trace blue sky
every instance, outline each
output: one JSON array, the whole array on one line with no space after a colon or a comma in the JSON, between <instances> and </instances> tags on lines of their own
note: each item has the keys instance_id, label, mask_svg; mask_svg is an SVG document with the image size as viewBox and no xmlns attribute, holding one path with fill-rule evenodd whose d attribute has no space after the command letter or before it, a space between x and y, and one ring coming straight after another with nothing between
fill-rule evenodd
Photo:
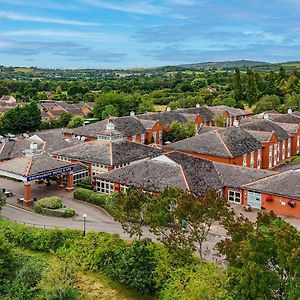
<instances>
[{"instance_id":1,"label":"blue sky","mask_svg":"<svg viewBox=\"0 0 300 300\"><path fill-rule=\"evenodd\" d=\"M12 66L34 66L52 68L121 68L146 67L212 61L247 59L273 62L295 60L300 60L300 0L159 0L46 0L0 0L0 65Z\"/></svg>"}]
</instances>

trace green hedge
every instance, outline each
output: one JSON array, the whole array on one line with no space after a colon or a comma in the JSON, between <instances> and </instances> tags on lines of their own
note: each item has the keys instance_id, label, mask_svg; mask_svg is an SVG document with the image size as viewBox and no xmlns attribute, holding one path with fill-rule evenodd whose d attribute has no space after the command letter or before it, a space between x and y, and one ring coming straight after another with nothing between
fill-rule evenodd
<instances>
[{"instance_id":1,"label":"green hedge","mask_svg":"<svg viewBox=\"0 0 300 300\"><path fill-rule=\"evenodd\" d=\"M97 193L87 189L81 188L76 188L74 191L74 198L83 201L96 205L105 209L111 214L113 215L115 207L116 200L114 196L115 195L108 195Z\"/></svg>"},{"instance_id":2,"label":"green hedge","mask_svg":"<svg viewBox=\"0 0 300 300\"><path fill-rule=\"evenodd\" d=\"M35 203L34 208L35 212L45 215L57 217L71 217L75 215L75 210L72 208L67 208L63 207L63 204L61 200L57 197L50 197L48 198L44 198L39 200Z\"/></svg>"}]
</instances>

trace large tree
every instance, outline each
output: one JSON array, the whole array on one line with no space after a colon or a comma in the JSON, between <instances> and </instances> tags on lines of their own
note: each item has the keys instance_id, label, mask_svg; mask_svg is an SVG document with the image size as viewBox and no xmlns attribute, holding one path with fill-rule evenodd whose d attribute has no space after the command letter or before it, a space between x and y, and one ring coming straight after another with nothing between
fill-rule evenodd
<instances>
[{"instance_id":1,"label":"large tree","mask_svg":"<svg viewBox=\"0 0 300 300\"><path fill-rule=\"evenodd\" d=\"M219 249L221 253L225 255L229 264L228 269L230 278L229 279L231 293L234 299L245 300L270 299L279 300L297 300L300 296L300 235L296 228L271 213L260 213L255 223L250 222L249 220L240 218L232 222L228 222L226 226L230 237L219 244Z\"/></svg>"}]
</instances>

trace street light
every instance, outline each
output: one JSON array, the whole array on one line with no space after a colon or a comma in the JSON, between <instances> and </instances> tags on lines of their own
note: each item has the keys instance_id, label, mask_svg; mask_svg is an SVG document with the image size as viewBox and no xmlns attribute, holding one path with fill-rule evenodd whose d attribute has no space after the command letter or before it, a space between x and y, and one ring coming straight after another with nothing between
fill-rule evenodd
<instances>
[{"instance_id":1,"label":"street light","mask_svg":"<svg viewBox=\"0 0 300 300\"><path fill-rule=\"evenodd\" d=\"M87 235L86 234L86 216L87 218L86 214L83 214L83 236Z\"/></svg>"}]
</instances>

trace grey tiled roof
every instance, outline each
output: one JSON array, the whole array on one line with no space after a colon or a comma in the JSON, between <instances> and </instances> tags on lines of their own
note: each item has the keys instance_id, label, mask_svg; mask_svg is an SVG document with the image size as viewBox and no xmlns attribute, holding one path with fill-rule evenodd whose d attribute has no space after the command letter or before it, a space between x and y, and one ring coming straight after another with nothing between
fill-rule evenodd
<instances>
[{"instance_id":1,"label":"grey tiled roof","mask_svg":"<svg viewBox=\"0 0 300 300\"><path fill-rule=\"evenodd\" d=\"M221 128L209 131L184 140L169 144L167 147L176 150L187 151L202 154L211 155L230 158L242 156L242 155L256 150L260 148L260 143L251 135L247 132L241 128L237 127L231 127L227 128Z\"/></svg>"},{"instance_id":2,"label":"grey tiled roof","mask_svg":"<svg viewBox=\"0 0 300 300\"><path fill-rule=\"evenodd\" d=\"M295 133L297 132L299 128L299 124L291 123L285 123L273 122L275 123L283 129L289 134Z\"/></svg>"},{"instance_id":3,"label":"grey tiled roof","mask_svg":"<svg viewBox=\"0 0 300 300\"><path fill-rule=\"evenodd\" d=\"M140 162L109 172L97 175L96 178L113 182L118 182L124 185L138 187L150 192L161 191L168 187L181 188L185 189L188 187L193 194L201 195L208 187L216 191L227 186L233 188L240 188L243 184L272 175L275 172L270 172L217 163L176 152L172 152L156 158Z\"/></svg>"},{"instance_id":4,"label":"grey tiled roof","mask_svg":"<svg viewBox=\"0 0 300 300\"><path fill-rule=\"evenodd\" d=\"M142 123L136 118L134 117L113 117L115 118L110 118L111 122L115 125L115 129L125 136L127 137L130 136L147 133L146 132L146 130ZM108 120L101 120L103 121L96 122L92 124L86 125L79 128L73 130L73 134L82 136L91 137L97 137L100 133L101 135L105 129L106 131L106 125L107 127Z\"/></svg>"},{"instance_id":5,"label":"grey tiled roof","mask_svg":"<svg viewBox=\"0 0 300 300\"><path fill-rule=\"evenodd\" d=\"M82 161L116 166L150 157L154 157L162 154L163 151L155 148L121 139L112 141L98 140L90 142L86 142L82 144L67 148L60 151L56 152L57 155L67 157L73 159L77 159Z\"/></svg>"},{"instance_id":6,"label":"grey tiled roof","mask_svg":"<svg viewBox=\"0 0 300 300\"><path fill-rule=\"evenodd\" d=\"M29 149L32 141L31 141L27 139L20 139L22 140L13 141L9 141L1 145L0 146L0 160L6 160L18 157L23 155L23 151ZM42 150L44 146L44 142L39 142L37 143L38 147L38 150Z\"/></svg>"},{"instance_id":7,"label":"grey tiled roof","mask_svg":"<svg viewBox=\"0 0 300 300\"><path fill-rule=\"evenodd\" d=\"M19 157L0 163L0 171L4 171L12 173L17 175L24 176L31 176L46 172L57 169L63 168L68 166L72 164L70 164L65 162L61 162L46 155L40 155L32 157L26 156Z\"/></svg>"},{"instance_id":8,"label":"grey tiled roof","mask_svg":"<svg viewBox=\"0 0 300 300\"><path fill-rule=\"evenodd\" d=\"M274 194L294 199L300 199L300 191L299 187L300 177L300 170L292 170L281 173L279 173L271 177L252 183L243 186L249 190L253 190L263 192L269 194Z\"/></svg>"},{"instance_id":9,"label":"grey tiled roof","mask_svg":"<svg viewBox=\"0 0 300 300\"><path fill-rule=\"evenodd\" d=\"M263 178L271 176L275 174L275 172L255 169L253 168L249 168L236 166L220 163L213 162L214 166L218 173L224 185L224 186L238 189L239 188L243 185L260 179Z\"/></svg>"},{"instance_id":10,"label":"grey tiled roof","mask_svg":"<svg viewBox=\"0 0 300 300\"><path fill-rule=\"evenodd\" d=\"M285 123L300 124L300 117L292 114L287 113L287 114L274 113L270 113L268 112L267 114L270 120L274 121L275 122Z\"/></svg>"},{"instance_id":11,"label":"grey tiled roof","mask_svg":"<svg viewBox=\"0 0 300 300\"><path fill-rule=\"evenodd\" d=\"M208 106L208 109L212 111L214 114L215 115L223 114L226 110L230 115L231 116L242 116L252 114L242 109L232 107L224 105L220 105L218 106Z\"/></svg>"},{"instance_id":12,"label":"grey tiled roof","mask_svg":"<svg viewBox=\"0 0 300 300\"><path fill-rule=\"evenodd\" d=\"M138 187L150 192L161 191L168 187L187 189L187 186L194 194L200 194L209 187L217 190L222 187L221 181L219 180L211 162L199 159L179 153L168 153L168 154L144 161L106 173L97 175L96 178L107 180L111 182L118 182L125 185Z\"/></svg>"},{"instance_id":13,"label":"grey tiled roof","mask_svg":"<svg viewBox=\"0 0 300 300\"><path fill-rule=\"evenodd\" d=\"M181 114L179 112L173 111L165 111L167 112L157 113L148 113L136 116L138 117L136 118L147 120L155 120L153 121L159 120L164 127L168 127L172 122L177 121L181 123L186 123L188 122L186 118Z\"/></svg>"},{"instance_id":14,"label":"grey tiled roof","mask_svg":"<svg viewBox=\"0 0 300 300\"><path fill-rule=\"evenodd\" d=\"M250 134L256 139L260 142L267 142L271 139L273 132L263 131L247 130L246 131Z\"/></svg>"},{"instance_id":15,"label":"grey tiled roof","mask_svg":"<svg viewBox=\"0 0 300 300\"><path fill-rule=\"evenodd\" d=\"M176 112L178 112L186 114L196 114L202 116L205 122L209 122L213 120L214 116L214 113L206 106L202 106L200 107L189 108L181 109L177 109Z\"/></svg>"},{"instance_id":16,"label":"grey tiled roof","mask_svg":"<svg viewBox=\"0 0 300 300\"><path fill-rule=\"evenodd\" d=\"M36 136L45 142L45 149L46 153L51 154L52 152L67 148L74 145L79 144L84 142L71 138L70 139L66 139L63 134L64 131L60 129L54 129L52 130L46 130L38 132L33 133L33 136L30 137L29 140L35 140L34 136Z\"/></svg>"},{"instance_id":17,"label":"grey tiled roof","mask_svg":"<svg viewBox=\"0 0 300 300\"><path fill-rule=\"evenodd\" d=\"M274 132L277 136L280 141L288 139L290 137L288 133L283 129L279 126L273 122L268 120L262 119L244 118L246 119L242 119L239 126L247 130L263 131Z\"/></svg>"}]
</instances>

